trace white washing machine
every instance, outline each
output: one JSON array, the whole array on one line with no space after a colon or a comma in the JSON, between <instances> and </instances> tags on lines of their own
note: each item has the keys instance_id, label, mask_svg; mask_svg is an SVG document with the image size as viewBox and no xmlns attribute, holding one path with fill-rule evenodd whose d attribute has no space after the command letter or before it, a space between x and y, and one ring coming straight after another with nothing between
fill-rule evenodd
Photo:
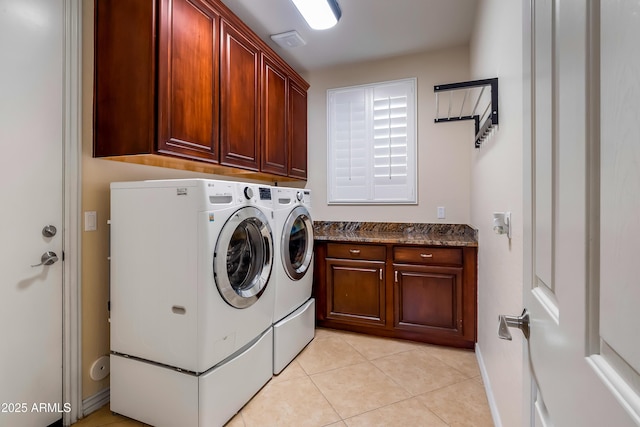
<instances>
[{"instance_id":1,"label":"white washing machine","mask_svg":"<svg viewBox=\"0 0 640 427\"><path fill-rule=\"evenodd\" d=\"M271 187L212 180L191 179L111 183L111 410L155 426L212 426L225 424L271 377L273 352L272 328L275 291L272 281L274 254Z\"/></svg>"},{"instance_id":2,"label":"white washing machine","mask_svg":"<svg viewBox=\"0 0 640 427\"><path fill-rule=\"evenodd\" d=\"M315 331L315 300L311 298L313 278L313 251L314 243L311 213L311 191L306 189L279 187L272 187L274 203L275 231L275 291L274 328L274 374L280 373L313 338Z\"/></svg>"}]
</instances>

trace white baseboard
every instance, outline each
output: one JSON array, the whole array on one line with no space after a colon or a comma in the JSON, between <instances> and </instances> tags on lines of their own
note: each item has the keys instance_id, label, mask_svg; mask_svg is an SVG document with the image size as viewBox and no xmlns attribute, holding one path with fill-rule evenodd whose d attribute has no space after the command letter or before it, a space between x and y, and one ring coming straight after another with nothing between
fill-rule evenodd
<instances>
[{"instance_id":1,"label":"white baseboard","mask_svg":"<svg viewBox=\"0 0 640 427\"><path fill-rule=\"evenodd\" d=\"M85 417L101 408L105 405L109 403L110 399L110 388L106 388L82 401L82 416Z\"/></svg>"},{"instance_id":2,"label":"white baseboard","mask_svg":"<svg viewBox=\"0 0 640 427\"><path fill-rule=\"evenodd\" d=\"M488 375L480 349L479 345L480 344L476 343L475 352L477 360L481 373L482 378L486 393L494 424L495 427L502 427L501 421L497 406Z\"/></svg>"}]
</instances>

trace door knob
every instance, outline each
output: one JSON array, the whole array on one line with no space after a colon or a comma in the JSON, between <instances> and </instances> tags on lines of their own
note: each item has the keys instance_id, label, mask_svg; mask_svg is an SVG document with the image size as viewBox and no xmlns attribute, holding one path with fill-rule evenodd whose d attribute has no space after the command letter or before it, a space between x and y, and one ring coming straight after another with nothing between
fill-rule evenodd
<instances>
[{"instance_id":1,"label":"door knob","mask_svg":"<svg viewBox=\"0 0 640 427\"><path fill-rule=\"evenodd\" d=\"M50 251L46 251L41 257L41 264L31 265L31 267L35 267L39 266L44 265L46 266L51 265L58 261L58 257L55 252Z\"/></svg>"},{"instance_id":2,"label":"door knob","mask_svg":"<svg viewBox=\"0 0 640 427\"><path fill-rule=\"evenodd\" d=\"M498 334L499 338L506 340L512 340L512 336L508 328L511 327L520 329L524 335L528 340L529 336L529 322L530 324L529 314L526 308L525 308L520 316L499 315L499 323Z\"/></svg>"}]
</instances>

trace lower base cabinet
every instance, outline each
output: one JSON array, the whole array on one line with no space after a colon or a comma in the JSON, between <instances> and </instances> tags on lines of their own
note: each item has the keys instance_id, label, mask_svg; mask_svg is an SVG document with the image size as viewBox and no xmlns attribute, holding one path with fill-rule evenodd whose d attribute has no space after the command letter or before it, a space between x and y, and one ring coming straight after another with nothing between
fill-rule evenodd
<instances>
[{"instance_id":1,"label":"lower base cabinet","mask_svg":"<svg viewBox=\"0 0 640 427\"><path fill-rule=\"evenodd\" d=\"M327 318L348 323L368 325L382 325L386 324L385 307L385 290L383 277L384 263L372 261L357 261L327 260L328 281L327 294Z\"/></svg>"},{"instance_id":2,"label":"lower base cabinet","mask_svg":"<svg viewBox=\"0 0 640 427\"><path fill-rule=\"evenodd\" d=\"M385 244L376 244L316 242L314 278L314 293L317 303L317 324L322 326L370 334L473 349L476 339L477 247L437 247Z\"/></svg>"},{"instance_id":3,"label":"lower base cabinet","mask_svg":"<svg viewBox=\"0 0 640 427\"><path fill-rule=\"evenodd\" d=\"M427 333L431 331L436 334L445 331L456 334L462 334L462 268L432 267L423 268L394 265L394 327L399 329Z\"/></svg>"}]
</instances>

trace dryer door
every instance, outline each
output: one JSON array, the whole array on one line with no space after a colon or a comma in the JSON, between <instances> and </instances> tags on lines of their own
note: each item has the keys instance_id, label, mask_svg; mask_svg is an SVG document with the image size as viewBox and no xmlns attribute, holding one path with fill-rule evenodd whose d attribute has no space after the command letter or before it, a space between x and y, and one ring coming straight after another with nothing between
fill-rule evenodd
<instances>
[{"instance_id":1,"label":"dryer door","mask_svg":"<svg viewBox=\"0 0 640 427\"><path fill-rule=\"evenodd\" d=\"M236 308L246 308L254 304L260 297L266 288L272 267L273 259L273 247L272 232L265 215L259 209L252 207L244 207L235 212L224 225L218 238L213 263L214 278L220 294L227 303Z\"/></svg>"},{"instance_id":2,"label":"dryer door","mask_svg":"<svg viewBox=\"0 0 640 427\"><path fill-rule=\"evenodd\" d=\"M281 246L281 255L284 268L290 278L294 280L298 280L302 278L308 270L312 260L313 254L313 224L308 210L303 206L297 206L289 215L284 225Z\"/></svg>"}]
</instances>

